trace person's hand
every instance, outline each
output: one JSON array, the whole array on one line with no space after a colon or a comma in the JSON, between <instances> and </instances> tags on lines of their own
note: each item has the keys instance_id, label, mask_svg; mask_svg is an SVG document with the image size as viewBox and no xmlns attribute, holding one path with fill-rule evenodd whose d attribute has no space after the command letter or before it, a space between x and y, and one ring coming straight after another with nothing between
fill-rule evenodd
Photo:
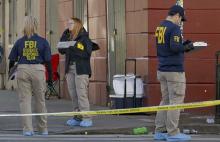
<instances>
[{"instance_id":1,"label":"person's hand","mask_svg":"<svg viewBox=\"0 0 220 142\"><path fill-rule=\"evenodd\" d=\"M193 42L190 40L185 40L183 43L183 45L187 45L188 44Z\"/></svg>"},{"instance_id":2,"label":"person's hand","mask_svg":"<svg viewBox=\"0 0 220 142\"><path fill-rule=\"evenodd\" d=\"M186 52L188 52L194 49L193 42L189 40L187 40L183 42L184 50Z\"/></svg>"},{"instance_id":3,"label":"person's hand","mask_svg":"<svg viewBox=\"0 0 220 142\"><path fill-rule=\"evenodd\" d=\"M18 65L12 65L14 66L9 66L8 75L8 76L10 80L14 80L16 75L14 74L16 74L17 66Z\"/></svg>"},{"instance_id":4,"label":"person's hand","mask_svg":"<svg viewBox=\"0 0 220 142\"><path fill-rule=\"evenodd\" d=\"M8 69L8 73L10 76L11 70L11 68Z\"/></svg>"},{"instance_id":5,"label":"person's hand","mask_svg":"<svg viewBox=\"0 0 220 142\"><path fill-rule=\"evenodd\" d=\"M14 66L13 64L13 66L9 66L8 73L9 74L11 74L12 70Z\"/></svg>"},{"instance_id":6,"label":"person's hand","mask_svg":"<svg viewBox=\"0 0 220 142\"><path fill-rule=\"evenodd\" d=\"M10 80L14 80L15 78L15 74L13 74L13 70L12 72L13 68L14 67L10 68L8 72L9 78Z\"/></svg>"}]
</instances>

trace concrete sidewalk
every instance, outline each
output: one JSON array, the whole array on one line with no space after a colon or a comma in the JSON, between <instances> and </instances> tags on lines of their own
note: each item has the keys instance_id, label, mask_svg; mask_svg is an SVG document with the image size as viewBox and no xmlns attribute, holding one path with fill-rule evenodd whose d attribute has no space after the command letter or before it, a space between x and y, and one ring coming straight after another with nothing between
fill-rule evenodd
<instances>
[{"instance_id":1,"label":"concrete sidewalk","mask_svg":"<svg viewBox=\"0 0 220 142\"><path fill-rule=\"evenodd\" d=\"M139 127L147 127L151 133L154 129L154 124L155 114L141 114L143 115L137 114L139 115L112 115L94 116L93 120L94 122L94 126L89 128L75 127L70 127L65 125L65 123L70 117L62 117L48 116L48 126L50 134L85 134L85 132L88 134L132 134L132 129ZM220 134L220 124L207 124L206 121L207 116L201 116L186 114L182 114L181 117L180 126L181 130L184 129L195 129L198 133L203 134L203 133L210 134L210 133L215 134ZM14 91L8 91L2 90L4 91L0 91L0 114L19 113L18 97ZM0 117L0 134L21 134L22 130L21 121L21 117ZM46 101L48 112L67 112L72 111L72 102L68 100L58 99L51 99ZM97 110L110 109L105 107L92 106L92 110ZM33 119L33 124L35 122Z\"/></svg>"}]
</instances>

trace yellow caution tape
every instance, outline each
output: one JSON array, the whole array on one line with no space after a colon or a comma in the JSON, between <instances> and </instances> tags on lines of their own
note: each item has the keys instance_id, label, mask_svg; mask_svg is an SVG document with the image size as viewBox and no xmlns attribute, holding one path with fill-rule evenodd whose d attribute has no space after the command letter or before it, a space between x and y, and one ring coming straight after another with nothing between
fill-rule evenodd
<instances>
[{"instance_id":1,"label":"yellow caution tape","mask_svg":"<svg viewBox=\"0 0 220 142\"><path fill-rule=\"evenodd\" d=\"M121 114L136 113L151 112L168 110L185 109L198 108L202 107L206 107L220 105L220 100L213 100L215 101L210 101L198 102L181 104L171 105L158 106L146 107L133 108L123 109L104 110L92 111L73 112L66 112L48 113L42 113L24 114L0 114L0 117L4 117L21 116L40 116L44 115L51 116L66 116L83 115L104 115Z\"/></svg>"},{"instance_id":2,"label":"yellow caution tape","mask_svg":"<svg viewBox=\"0 0 220 142\"><path fill-rule=\"evenodd\" d=\"M76 112L72 112L72 115L79 115L77 114L84 115L84 114L91 115L102 115L119 114L135 113L150 112L161 111L168 110L185 109L195 108L206 107L220 105L220 100L216 100L214 101L206 101L202 102L188 103L183 104L169 105L160 106L144 107L135 108L121 109L106 110L92 111ZM60 116L65 116L68 114L57 114ZM71 115L71 112L69 112L68 115Z\"/></svg>"}]
</instances>

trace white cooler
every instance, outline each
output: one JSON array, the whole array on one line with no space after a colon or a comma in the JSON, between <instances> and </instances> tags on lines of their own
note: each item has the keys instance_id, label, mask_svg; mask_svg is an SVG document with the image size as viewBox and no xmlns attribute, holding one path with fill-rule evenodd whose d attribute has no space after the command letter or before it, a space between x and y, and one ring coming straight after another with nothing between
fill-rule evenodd
<instances>
[{"instance_id":1,"label":"white cooler","mask_svg":"<svg viewBox=\"0 0 220 142\"><path fill-rule=\"evenodd\" d=\"M113 80L113 90L114 88L115 95L110 95L111 103L111 107L116 109L123 108L124 95L125 79L126 77L126 105L127 103L126 107L129 108L133 107L133 103L134 89L134 81L135 77L134 74L121 75L120 74L118 75L114 75ZM144 94L143 82L141 78L136 78L136 105L137 107L141 107L142 105L143 94Z\"/></svg>"}]
</instances>

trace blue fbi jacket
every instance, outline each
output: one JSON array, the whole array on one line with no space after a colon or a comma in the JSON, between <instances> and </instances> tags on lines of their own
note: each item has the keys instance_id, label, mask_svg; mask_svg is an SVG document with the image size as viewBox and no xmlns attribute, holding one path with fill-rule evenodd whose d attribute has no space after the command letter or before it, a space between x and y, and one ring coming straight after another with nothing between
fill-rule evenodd
<instances>
[{"instance_id":1,"label":"blue fbi jacket","mask_svg":"<svg viewBox=\"0 0 220 142\"><path fill-rule=\"evenodd\" d=\"M184 72L184 48L182 43L182 39L180 27L170 21L166 20L165 20L156 28L155 37L156 35L157 54L159 61L158 70L164 72Z\"/></svg>"},{"instance_id":2,"label":"blue fbi jacket","mask_svg":"<svg viewBox=\"0 0 220 142\"><path fill-rule=\"evenodd\" d=\"M26 36L24 36L18 40L17 40L12 49L9 56L9 60L14 61L18 61L18 64L42 64L51 60L51 50L49 44L45 39L41 37L36 34L33 35L33 36L29 38Z\"/></svg>"}]
</instances>

